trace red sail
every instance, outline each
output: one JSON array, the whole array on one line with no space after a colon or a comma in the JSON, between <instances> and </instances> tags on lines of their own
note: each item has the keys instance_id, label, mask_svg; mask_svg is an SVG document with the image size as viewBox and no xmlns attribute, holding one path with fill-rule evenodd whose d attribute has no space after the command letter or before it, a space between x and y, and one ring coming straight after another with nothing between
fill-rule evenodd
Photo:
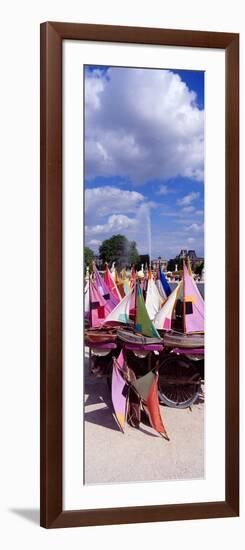
<instances>
[{"instance_id":1,"label":"red sail","mask_svg":"<svg viewBox=\"0 0 245 550\"><path fill-rule=\"evenodd\" d=\"M152 427L158 432L164 435L168 440L169 438L161 417L159 404L158 393L158 375L156 374L149 393L148 398L146 403L151 423Z\"/></svg>"}]
</instances>

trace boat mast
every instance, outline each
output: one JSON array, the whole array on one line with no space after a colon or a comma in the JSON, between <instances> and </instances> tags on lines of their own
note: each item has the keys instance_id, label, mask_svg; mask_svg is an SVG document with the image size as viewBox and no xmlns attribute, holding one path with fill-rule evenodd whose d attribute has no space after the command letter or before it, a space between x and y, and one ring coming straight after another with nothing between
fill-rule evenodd
<instances>
[{"instance_id":1,"label":"boat mast","mask_svg":"<svg viewBox=\"0 0 245 550\"><path fill-rule=\"evenodd\" d=\"M135 306L134 309L135 313L134 318L134 330L136 330L136 319L137 311L136 313L137 301L137 293L138 289L137 287L138 281L136 279L136 271L134 267L135 266L133 266L135 278L134 279L134 289L135 297L134 302Z\"/></svg>"},{"instance_id":2,"label":"boat mast","mask_svg":"<svg viewBox=\"0 0 245 550\"><path fill-rule=\"evenodd\" d=\"M186 313L185 296L185 279L184 270L185 262L183 257L183 329L184 335L186 332L186 324L185 319Z\"/></svg>"},{"instance_id":3,"label":"boat mast","mask_svg":"<svg viewBox=\"0 0 245 550\"><path fill-rule=\"evenodd\" d=\"M92 317L91 300L91 275L89 272L89 322L91 328L92 326Z\"/></svg>"}]
</instances>

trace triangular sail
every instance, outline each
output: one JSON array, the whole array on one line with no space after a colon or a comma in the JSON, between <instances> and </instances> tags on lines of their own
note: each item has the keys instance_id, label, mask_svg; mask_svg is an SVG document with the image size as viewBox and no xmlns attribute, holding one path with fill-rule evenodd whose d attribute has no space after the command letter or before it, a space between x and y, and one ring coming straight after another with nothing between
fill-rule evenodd
<instances>
[{"instance_id":1,"label":"triangular sail","mask_svg":"<svg viewBox=\"0 0 245 550\"><path fill-rule=\"evenodd\" d=\"M117 271L115 271L115 280L117 287L118 290L120 294L120 295L122 299L125 295L124 289L124 285L123 281L119 276Z\"/></svg>"},{"instance_id":2,"label":"triangular sail","mask_svg":"<svg viewBox=\"0 0 245 550\"><path fill-rule=\"evenodd\" d=\"M171 293L171 289L169 284L159 264L158 274L157 285L158 291L159 289L160 294L163 298L167 299L168 297Z\"/></svg>"},{"instance_id":3,"label":"triangular sail","mask_svg":"<svg viewBox=\"0 0 245 550\"><path fill-rule=\"evenodd\" d=\"M160 336L151 321L147 312L141 289L139 283L137 286L136 309L136 316L135 331L139 332L145 336L151 337L155 337L160 338Z\"/></svg>"},{"instance_id":4,"label":"triangular sail","mask_svg":"<svg viewBox=\"0 0 245 550\"><path fill-rule=\"evenodd\" d=\"M124 379L122 375L122 367L120 363L119 365L117 361L114 357L113 363L111 392L112 400L113 407L115 412L115 416L120 429L124 432L126 416L126 412L128 389L129 387L127 383Z\"/></svg>"},{"instance_id":5,"label":"triangular sail","mask_svg":"<svg viewBox=\"0 0 245 550\"><path fill-rule=\"evenodd\" d=\"M90 279L89 285L90 285L89 289L90 299L90 322L91 326L95 328L101 326L104 321L106 317L110 311L107 303L98 291L94 283Z\"/></svg>"},{"instance_id":6,"label":"triangular sail","mask_svg":"<svg viewBox=\"0 0 245 550\"><path fill-rule=\"evenodd\" d=\"M89 320L90 314L90 305L89 288L89 280L87 280L85 285L84 294L84 315L86 320Z\"/></svg>"},{"instance_id":7,"label":"triangular sail","mask_svg":"<svg viewBox=\"0 0 245 550\"><path fill-rule=\"evenodd\" d=\"M162 305L164 301L160 295L157 287L153 279L151 273L150 275L147 288L145 305L150 319L152 321L155 317L157 313L161 308Z\"/></svg>"},{"instance_id":8,"label":"triangular sail","mask_svg":"<svg viewBox=\"0 0 245 550\"><path fill-rule=\"evenodd\" d=\"M204 332L204 301L200 293L192 276L188 272L188 270L184 262L183 269L184 284L183 287L184 313L184 327L186 333Z\"/></svg>"},{"instance_id":9,"label":"triangular sail","mask_svg":"<svg viewBox=\"0 0 245 550\"><path fill-rule=\"evenodd\" d=\"M130 321L130 313L131 299L133 291L133 289L131 289L129 294L124 297L121 301L114 309L106 318L104 321L105 324L111 324L129 323Z\"/></svg>"},{"instance_id":10,"label":"triangular sail","mask_svg":"<svg viewBox=\"0 0 245 550\"><path fill-rule=\"evenodd\" d=\"M122 349L117 359L117 364L118 368L120 368L123 372L124 368L124 354Z\"/></svg>"},{"instance_id":11,"label":"triangular sail","mask_svg":"<svg viewBox=\"0 0 245 550\"><path fill-rule=\"evenodd\" d=\"M172 291L167 300L163 306L158 313L157 313L153 322L155 327L160 330L171 330L171 324L174 306L177 299L180 288L182 285L182 281L181 281L176 288Z\"/></svg>"},{"instance_id":12,"label":"triangular sail","mask_svg":"<svg viewBox=\"0 0 245 550\"><path fill-rule=\"evenodd\" d=\"M115 282L109 270L107 264L104 276L105 283L112 293L115 300L117 304L120 302L121 298L120 294L118 290Z\"/></svg>"},{"instance_id":13,"label":"triangular sail","mask_svg":"<svg viewBox=\"0 0 245 550\"><path fill-rule=\"evenodd\" d=\"M161 282L159 278L157 280L156 278L155 284L160 295L164 303L166 301L168 297L164 290Z\"/></svg>"},{"instance_id":14,"label":"triangular sail","mask_svg":"<svg viewBox=\"0 0 245 550\"><path fill-rule=\"evenodd\" d=\"M107 301L108 307L111 312L117 304L119 302L114 298L113 294L106 284L106 283L100 274L95 265L94 264L93 268L95 276L96 286L101 296Z\"/></svg>"},{"instance_id":15,"label":"triangular sail","mask_svg":"<svg viewBox=\"0 0 245 550\"><path fill-rule=\"evenodd\" d=\"M159 404L158 393L158 373L154 373L152 370L142 377L131 382L133 386L141 397L146 405L149 418L151 424L154 429L159 433L163 435L168 439L169 439L166 429L164 425L161 417Z\"/></svg>"}]
</instances>

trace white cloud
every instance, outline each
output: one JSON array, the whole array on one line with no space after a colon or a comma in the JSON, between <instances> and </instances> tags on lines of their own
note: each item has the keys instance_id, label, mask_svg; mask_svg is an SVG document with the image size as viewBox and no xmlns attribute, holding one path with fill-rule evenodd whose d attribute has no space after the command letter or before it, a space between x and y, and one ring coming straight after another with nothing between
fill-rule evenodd
<instances>
[{"instance_id":1,"label":"white cloud","mask_svg":"<svg viewBox=\"0 0 245 550\"><path fill-rule=\"evenodd\" d=\"M194 224L189 225L191 226L186 227L186 231L192 231L197 233L203 231L204 227L204 225L202 224L192 223Z\"/></svg>"},{"instance_id":2,"label":"white cloud","mask_svg":"<svg viewBox=\"0 0 245 550\"><path fill-rule=\"evenodd\" d=\"M134 213L139 206L145 202L145 198L142 194L135 191L130 191L111 186L101 186L103 187L89 188L85 190L85 203L86 223L94 223L102 218L102 217L110 215L112 212L116 214L123 214Z\"/></svg>"},{"instance_id":3,"label":"white cloud","mask_svg":"<svg viewBox=\"0 0 245 550\"><path fill-rule=\"evenodd\" d=\"M93 239L89 241L88 244L92 246L96 246L96 247L100 245L102 241L95 239Z\"/></svg>"},{"instance_id":4,"label":"white cloud","mask_svg":"<svg viewBox=\"0 0 245 550\"><path fill-rule=\"evenodd\" d=\"M91 235L102 234L121 231L130 228L134 227L136 224L136 220L125 215L115 214L109 216L108 221L104 224L99 224L91 226L90 227L86 226L86 236Z\"/></svg>"},{"instance_id":5,"label":"white cloud","mask_svg":"<svg viewBox=\"0 0 245 550\"><path fill-rule=\"evenodd\" d=\"M97 110L101 107L100 95L103 90L104 90L104 86L103 82L100 77L101 75L100 71L94 71L93 75L93 79L89 78L86 79L86 92L85 99L86 109L90 109Z\"/></svg>"},{"instance_id":6,"label":"white cloud","mask_svg":"<svg viewBox=\"0 0 245 550\"><path fill-rule=\"evenodd\" d=\"M195 92L189 90L179 76L169 70L110 68L106 73L95 71L86 73L85 92L86 107L85 118L85 130L86 176L89 180L99 175L104 176L120 175L128 178L134 183L141 183L154 179L169 179L179 175L199 181L203 181L204 144L204 111L197 108Z\"/></svg>"},{"instance_id":7,"label":"white cloud","mask_svg":"<svg viewBox=\"0 0 245 550\"><path fill-rule=\"evenodd\" d=\"M199 198L200 194L199 192L192 192L188 194L181 199L177 200L177 204L181 206L187 206L191 204L194 201Z\"/></svg>"},{"instance_id":8,"label":"white cloud","mask_svg":"<svg viewBox=\"0 0 245 550\"><path fill-rule=\"evenodd\" d=\"M85 212L86 224L85 228L86 240L90 239L94 240L93 236L102 239L111 234L123 232L129 239L137 238L139 242L146 238L146 225L150 209L156 208L158 205L152 201L148 201L141 193L117 188L112 186L103 186L85 190Z\"/></svg>"},{"instance_id":9,"label":"white cloud","mask_svg":"<svg viewBox=\"0 0 245 550\"><path fill-rule=\"evenodd\" d=\"M190 236L187 240L188 243L191 244L195 242L195 239L191 237Z\"/></svg>"},{"instance_id":10,"label":"white cloud","mask_svg":"<svg viewBox=\"0 0 245 550\"><path fill-rule=\"evenodd\" d=\"M144 196L139 193L116 189L119 193L112 192L114 188L108 187L101 187L103 188L87 189L85 194L86 214L85 236L87 245L98 246L102 240L109 237L113 234L121 233L126 236L129 240L136 240L139 252L144 253L149 251L150 245L150 210L155 204L150 202L148 203ZM108 200L105 204L103 199L104 193Z\"/></svg>"}]
</instances>

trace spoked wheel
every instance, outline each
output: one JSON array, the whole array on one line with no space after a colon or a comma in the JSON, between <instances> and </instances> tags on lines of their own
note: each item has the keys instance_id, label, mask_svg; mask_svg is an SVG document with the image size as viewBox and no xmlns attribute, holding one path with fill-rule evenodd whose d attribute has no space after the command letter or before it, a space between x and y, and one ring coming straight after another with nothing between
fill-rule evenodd
<instances>
[{"instance_id":1,"label":"spoked wheel","mask_svg":"<svg viewBox=\"0 0 245 550\"><path fill-rule=\"evenodd\" d=\"M160 366L159 373L159 397L161 402L171 407L183 409L191 406L197 399L200 392L201 382L200 376L195 367L192 365L184 358L173 356L166 359L164 363Z\"/></svg>"}]
</instances>

